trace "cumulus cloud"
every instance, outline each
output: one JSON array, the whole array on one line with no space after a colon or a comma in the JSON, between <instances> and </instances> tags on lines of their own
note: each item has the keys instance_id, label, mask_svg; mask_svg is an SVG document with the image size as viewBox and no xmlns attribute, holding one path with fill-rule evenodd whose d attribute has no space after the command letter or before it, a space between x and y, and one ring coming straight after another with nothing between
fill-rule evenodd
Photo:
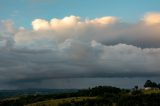
<instances>
[{"instance_id":1,"label":"cumulus cloud","mask_svg":"<svg viewBox=\"0 0 160 106\"><path fill-rule=\"evenodd\" d=\"M160 24L160 13L149 13L145 15L144 18L144 22L148 25L153 25Z\"/></svg>"},{"instance_id":2,"label":"cumulus cloud","mask_svg":"<svg viewBox=\"0 0 160 106\"><path fill-rule=\"evenodd\" d=\"M72 28L76 27L80 20L80 17L74 16L68 16L70 17L65 17L62 19L57 19L55 18L51 19L50 26L51 24L51 29L56 30L61 30L62 28L62 30L66 28Z\"/></svg>"},{"instance_id":3,"label":"cumulus cloud","mask_svg":"<svg viewBox=\"0 0 160 106\"><path fill-rule=\"evenodd\" d=\"M35 31L40 30L49 30L47 29L53 30L60 31L71 28L72 29L76 28L77 27L81 27L81 26L83 27L87 25L93 25L95 26L100 25L104 25L111 24L116 22L116 18L115 17L111 17L111 16L99 18L93 19L89 19L81 20L81 18L80 17L71 15L72 16L65 17L61 19L54 18L49 22L45 20L41 19L36 19L32 22L32 26Z\"/></svg>"},{"instance_id":4,"label":"cumulus cloud","mask_svg":"<svg viewBox=\"0 0 160 106\"><path fill-rule=\"evenodd\" d=\"M76 16L70 16L59 19L54 18L49 22L45 20L40 19L36 19L32 22L33 30L37 32L35 33L43 32L43 35L53 37L58 39L58 41L63 41L66 39L71 38L75 38L79 39L83 41L89 42L93 40L95 40L104 44L109 45L115 45L121 43L125 43L125 44L137 46L143 48L156 48L160 47L160 35L159 37L160 29L159 31L160 26L158 23L160 18L158 13L149 13L151 14L146 14L142 20L138 22L133 24L124 22L115 17L108 16L94 19L81 19L80 17Z\"/></svg>"},{"instance_id":5,"label":"cumulus cloud","mask_svg":"<svg viewBox=\"0 0 160 106\"><path fill-rule=\"evenodd\" d=\"M12 34L14 33L14 28L13 30L12 23L13 25L12 21L8 20L6 21L2 20L4 21L0 21L0 47L3 48L11 48L9 47L13 46L14 41L13 38Z\"/></svg>"},{"instance_id":6,"label":"cumulus cloud","mask_svg":"<svg viewBox=\"0 0 160 106\"><path fill-rule=\"evenodd\" d=\"M46 30L50 28L49 23L45 20L39 19L35 19L32 23L33 29L37 31L38 30Z\"/></svg>"},{"instance_id":7,"label":"cumulus cloud","mask_svg":"<svg viewBox=\"0 0 160 106\"><path fill-rule=\"evenodd\" d=\"M28 30L24 28L14 29L12 26L12 24L4 21L0 23L0 59L1 57L0 66L0 83L6 84L6 86L11 85L15 87L22 87L25 83L27 87L28 86L39 84L45 80L52 80L56 78L63 78L100 77L135 77L156 76L160 76L160 51L159 24L151 25L145 24L145 19L146 15L143 20L133 24L128 23L124 23L124 22L115 17L105 17L93 19L82 19L77 16L70 16L59 19L54 18L49 22L45 20L41 19L36 19L32 22L33 30ZM15 86L13 84L14 82Z\"/></svg>"}]
</instances>

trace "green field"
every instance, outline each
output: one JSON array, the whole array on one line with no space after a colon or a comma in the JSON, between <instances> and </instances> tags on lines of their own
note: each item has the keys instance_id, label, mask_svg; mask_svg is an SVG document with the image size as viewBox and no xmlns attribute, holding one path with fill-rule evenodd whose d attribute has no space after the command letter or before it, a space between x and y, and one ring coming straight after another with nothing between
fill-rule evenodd
<instances>
[{"instance_id":1,"label":"green field","mask_svg":"<svg viewBox=\"0 0 160 106\"><path fill-rule=\"evenodd\" d=\"M144 95L145 94L149 94L158 93L160 94L160 90L143 90Z\"/></svg>"},{"instance_id":2,"label":"green field","mask_svg":"<svg viewBox=\"0 0 160 106\"><path fill-rule=\"evenodd\" d=\"M60 104L73 101L76 102L80 102L80 101L92 99L92 100L98 98L96 97L69 97L71 98L57 99L49 100L35 103L26 105L24 106L58 106Z\"/></svg>"}]
</instances>

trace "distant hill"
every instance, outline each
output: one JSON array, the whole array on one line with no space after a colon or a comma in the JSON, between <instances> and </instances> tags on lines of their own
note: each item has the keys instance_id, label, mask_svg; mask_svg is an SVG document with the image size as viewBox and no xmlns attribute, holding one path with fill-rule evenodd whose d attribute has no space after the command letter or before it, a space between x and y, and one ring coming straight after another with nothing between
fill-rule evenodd
<instances>
[{"instance_id":1,"label":"distant hill","mask_svg":"<svg viewBox=\"0 0 160 106\"><path fill-rule=\"evenodd\" d=\"M76 89L22 89L20 90L0 90L0 99L11 97L20 96L35 95L43 95L52 94L67 93L79 91Z\"/></svg>"}]
</instances>

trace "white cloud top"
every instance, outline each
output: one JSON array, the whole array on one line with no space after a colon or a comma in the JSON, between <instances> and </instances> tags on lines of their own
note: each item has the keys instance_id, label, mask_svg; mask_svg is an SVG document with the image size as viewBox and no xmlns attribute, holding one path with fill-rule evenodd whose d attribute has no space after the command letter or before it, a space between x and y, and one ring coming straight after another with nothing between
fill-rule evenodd
<instances>
[{"instance_id":1,"label":"white cloud top","mask_svg":"<svg viewBox=\"0 0 160 106\"><path fill-rule=\"evenodd\" d=\"M38 30L46 30L50 28L50 27L49 23L45 20L41 19L35 19L32 23L33 29L37 31Z\"/></svg>"},{"instance_id":2,"label":"white cloud top","mask_svg":"<svg viewBox=\"0 0 160 106\"><path fill-rule=\"evenodd\" d=\"M149 25L153 25L160 24L160 13L149 13L145 15L144 18L145 23Z\"/></svg>"},{"instance_id":3,"label":"white cloud top","mask_svg":"<svg viewBox=\"0 0 160 106\"><path fill-rule=\"evenodd\" d=\"M82 21L80 18L81 17L70 15L72 16L64 17L63 19L59 19L55 18L51 19L51 21L49 22L45 20L41 19L35 19L32 23L33 30L37 31L40 30L61 30L71 28L75 29L73 28L83 26L89 25L93 25L95 26L100 25L104 25L111 24L116 22L116 18L115 17L107 16L109 17L104 17L93 19L86 19Z\"/></svg>"}]
</instances>

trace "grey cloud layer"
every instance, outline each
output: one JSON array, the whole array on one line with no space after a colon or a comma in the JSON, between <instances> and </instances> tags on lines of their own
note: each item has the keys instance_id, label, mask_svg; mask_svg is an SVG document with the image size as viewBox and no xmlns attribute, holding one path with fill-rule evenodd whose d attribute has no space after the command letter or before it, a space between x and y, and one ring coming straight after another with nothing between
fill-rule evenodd
<instances>
[{"instance_id":1,"label":"grey cloud layer","mask_svg":"<svg viewBox=\"0 0 160 106\"><path fill-rule=\"evenodd\" d=\"M21 87L25 85L27 86L31 86L35 84L39 84L45 80L51 80L57 78L70 78L93 77L134 77L141 76L139 77L152 76L160 76L160 52L159 33L160 23L149 24L145 24L145 21L134 24L130 24L119 22L116 18L112 19L112 17L89 20L89 19L84 21L80 20L79 17L72 16L67 18L61 19L53 19L54 23L57 23L52 25L45 21L35 23L39 25L37 28L32 27L37 30L27 30L22 28L18 29L14 29L11 23L4 21L0 23L0 84L4 86ZM73 24L67 24L68 21Z\"/></svg>"}]
</instances>

